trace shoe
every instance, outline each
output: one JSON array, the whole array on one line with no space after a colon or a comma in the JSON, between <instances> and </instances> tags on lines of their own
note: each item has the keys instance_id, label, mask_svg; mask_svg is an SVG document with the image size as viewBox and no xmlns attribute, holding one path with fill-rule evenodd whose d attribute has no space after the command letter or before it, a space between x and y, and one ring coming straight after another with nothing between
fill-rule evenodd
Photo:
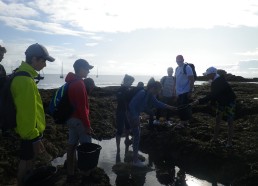
<instances>
[{"instance_id":1,"label":"shoe","mask_svg":"<svg viewBox=\"0 0 258 186\"><path fill-rule=\"evenodd\" d=\"M138 159L136 162L133 161L132 165L136 167L142 168L147 166L146 165Z\"/></svg>"}]
</instances>

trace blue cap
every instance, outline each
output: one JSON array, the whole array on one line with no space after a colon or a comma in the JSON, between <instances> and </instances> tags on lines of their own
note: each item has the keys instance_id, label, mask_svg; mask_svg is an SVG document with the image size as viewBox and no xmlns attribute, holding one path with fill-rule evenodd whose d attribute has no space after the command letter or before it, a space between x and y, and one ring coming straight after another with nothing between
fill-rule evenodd
<instances>
[{"instance_id":1,"label":"blue cap","mask_svg":"<svg viewBox=\"0 0 258 186\"><path fill-rule=\"evenodd\" d=\"M91 69L95 66L90 65L85 59L79 59L75 61L73 65L74 69L78 69L83 68L87 69Z\"/></svg>"},{"instance_id":2,"label":"blue cap","mask_svg":"<svg viewBox=\"0 0 258 186\"><path fill-rule=\"evenodd\" d=\"M46 48L43 46L37 43L35 44L33 44L29 46L25 52L26 57L27 56L34 57L40 57L46 60L51 62L55 61L55 59L49 55L49 54Z\"/></svg>"}]
</instances>

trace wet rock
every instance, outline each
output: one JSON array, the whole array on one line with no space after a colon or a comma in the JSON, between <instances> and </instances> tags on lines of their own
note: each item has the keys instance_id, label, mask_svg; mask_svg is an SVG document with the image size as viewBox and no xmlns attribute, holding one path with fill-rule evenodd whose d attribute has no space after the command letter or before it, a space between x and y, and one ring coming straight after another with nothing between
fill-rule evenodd
<instances>
[{"instance_id":1,"label":"wet rock","mask_svg":"<svg viewBox=\"0 0 258 186\"><path fill-rule=\"evenodd\" d=\"M222 123L219 137L221 143L215 144L210 143L213 133L213 129L215 122L215 112L211 105L199 105L193 108L193 118L188 127L180 129L174 128L179 121L176 115L173 119L172 125L158 125L153 127L149 127L146 120L142 120L142 129L140 147L143 152L148 153L150 157L155 157L155 164L159 166L158 173L159 180L164 183L173 181L168 179L167 175L171 174L171 170L163 170L163 165L156 160L162 160L167 167L173 159L171 167L176 165L193 175L201 179L205 179L211 181L217 180L224 184L245 185L258 185L257 174L258 176L258 147L257 143L258 139L258 100L253 98L258 98L258 85L245 83L232 83L232 87L235 91L237 95L237 107L236 118L234 122L235 132L232 148L226 148L225 144L227 137L227 123ZM89 99L90 103L90 118L92 126L95 132L94 138L99 139L109 139L115 137L115 110L116 106L115 93L118 87L105 87L97 90L93 92ZM18 163L19 137L13 132L11 137L5 138L0 134L0 167L4 170L0 171L0 185L11 185L16 183L16 178ZM66 151L67 139L68 131L66 126L56 125L50 116L46 115L47 126L44 136L44 143L47 153L53 158L63 155ZM97 168L92 174L92 178L87 177L83 180L83 175L79 174L79 181L75 185L93 183L96 185L110 185L108 175L101 169ZM51 97L56 90L40 90L44 107L47 110ZM195 86L195 92L194 99L205 95L209 90L209 85ZM62 166L58 170L58 179L55 185L66 185L66 171ZM134 178L144 181L144 172L142 176L133 175ZM36 162L36 166L42 165L42 162ZM122 182L122 177L118 178L117 182ZM131 180L132 184L135 181Z\"/></svg>"}]
</instances>

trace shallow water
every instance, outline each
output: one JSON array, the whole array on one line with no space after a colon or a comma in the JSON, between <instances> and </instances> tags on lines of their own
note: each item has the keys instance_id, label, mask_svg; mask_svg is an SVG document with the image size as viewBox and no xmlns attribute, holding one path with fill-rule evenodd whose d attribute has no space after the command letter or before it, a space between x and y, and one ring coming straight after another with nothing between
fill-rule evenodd
<instances>
[{"instance_id":1,"label":"shallow water","mask_svg":"<svg viewBox=\"0 0 258 186\"><path fill-rule=\"evenodd\" d=\"M99 158L98 167L99 167L105 170L106 174L109 176L111 185L117 185L116 181L120 183L123 178L122 182L126 183L130 182L131 184L132 180L136 185L153 186L158 186L165 185L160 183L157 177L156 169L154 164L152 162L151 166L149 160L149 155L141 152L140 153L144 158L145 156L145 163L153 169L152 171L144 171L139 174L138 173L136 178L133 174L131 176L127 177L118 177L117 174L112 171L112 167L116 164L116 154L117 156L116 143L115 138L112 139L99 141L93 140L93 143L99 144L102 147ZM185 181L188 186L209 186L213 185L222 186L224 185L218 183L214 184L213 182L213 184L207 181L199 179L191 175L187 174L185 176ZM53 166L62 165L66 159L66 155L62 156L64 157L60 157L53 160L52 163ZM124 140L122 137L121 142L121 153L120 151L121 162L124 162L125 150ZM175 166L175 175L173 175L171 179L175 179L174 178L179 170L179 168ZM132 151L132 146L130 146L128 151ZM121 185L127 185L125 184L118 184Z\"/></svg>"}]
</instances>

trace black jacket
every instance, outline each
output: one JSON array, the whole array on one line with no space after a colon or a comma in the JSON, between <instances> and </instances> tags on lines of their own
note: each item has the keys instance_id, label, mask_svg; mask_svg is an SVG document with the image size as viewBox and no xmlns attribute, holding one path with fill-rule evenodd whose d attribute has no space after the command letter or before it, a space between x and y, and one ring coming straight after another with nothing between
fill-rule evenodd
<instances>
[{"instance_id":1,"label":"black jacket","mask_svg":"<svg viewBox=\"0 0 258 186\"><path fill-rule=\"evenodd\" d=\"M201 104L205 103L209 101L217 101L219 105L224 106L228 105L234 101L235 101L236 97L235 93L234 92L229 84L225 79L225 78L220 76L211 83L211 91L208 95L203 98L199 99L199 103Z\"/></svg>"}]
</instances>

